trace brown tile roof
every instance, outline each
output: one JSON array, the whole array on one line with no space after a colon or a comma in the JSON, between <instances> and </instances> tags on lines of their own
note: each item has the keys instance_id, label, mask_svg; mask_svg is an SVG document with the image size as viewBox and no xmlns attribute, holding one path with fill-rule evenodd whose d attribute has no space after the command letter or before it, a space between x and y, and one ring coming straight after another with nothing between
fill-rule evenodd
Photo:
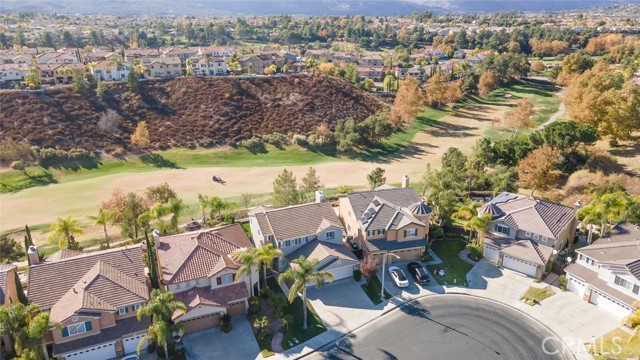
<instances>
[{"instance_id":1,"label":"brown tile roof","mask_svg":"<svg viewBox=\"0 0 640 360\"><path fill-rule=\"evenodd\" d=\"M308 259L322 261L329 257L337 258L343 260L357 262L358 260L351 251L341 244L337 244L333 243L315 240L308 243L286 256L289 261L291 261L303 256Z\"/></svg>"},{"instance_id":2,"label":"brown tile roof","mask_svg":"<svg viewBox=\"0 0 640 360\"><path fill-rule=\"evenodd\" d=\"M268 210L264 210L265 218L260 218L258 213L255 214L262 232L267 235L273 233L278 240L282 240L311 235L315 234L330 226L342 228L342 225L333 207L328 203L311 203L283 208Z\"/></svg>"},{"instance_id":3,"label":"brown tile roof","mask_svg":"<svg viewBox=\"0 0 640 360\"><path fill-rule=\"evenodd\" d=\"M610 244L633 241L640 243L640 227L636 225L625 222L622 222L613 227L610 232L600 239L599 239L593 244L601 245Z\"/></svg>"},{"instance_id":4,"label":"brown tile roof","mask_svg":"<svg viewBox=\"0 0 640 360\"><path fill-rule=\"evenodd\" d=\"M86 255L89 254L79 250L77 250L62 249L53 254L47 257L46 256L45 262L54 262L74 257Z\"/></svg>"},{"instance_id":5,"label":"brown tile roof","mask_svg":"<svg viewBox=\"0 0 640 360\"><path fill-rule=\"evenodd\" d=\"M419 226L426 226L426 224L414 216L411 212L408 207L402 207L392 204L381 198L376 196L369 205L359 220L360 225L363 231L371 229L375 230L380 229L385 229L386 231L399 229L404 227L409 224L415 224Z\"/></svg>"},{"instance_id":6,"label":"brown tile roof","mask_svg":"<svg viewBox=\"0 0 640 360\"><path fill-rule=\"evenodd\" d=\"M248 291L245 282L241 282L213 289L209 287L197 287L187 291L176 294L175 293L174 300L183 302L187 308L187 312L202 305L210 306L227 307L228 303L244 299L248 297ZM178 312L174 314L173 320L178 318L182 315Z\"/></svg>"},{"instance_id":7,"label":"brown tile roof","mask_svg":"<svg viewBox=\"0 0 640 360\"><path fill-rule=\"evenodd\" d=\"M9 291L7 290L8 286L8 275L9 271L16 268L16 266L14 265L8 264L4 264L0 263L0 306L4 305L5 299L5 294Z\"/></svg>"},{"instance_id":8,"label":"brown tile roof","mask_svg":"<svg viewBox=\"0 0 640 360\"><path fill-rule=\"evenodd\" d=\"M159 242L158 257L162 272L161 276L164 283L169 284L187 281L211 276L225 268L237 269L238 265L228 256L234 251L241 248L253 248L253 245L244 232L239 223L218 228L201 230L176 235L161 237Z\"/></svg>"},{"instance_id":9,"label":"brown tile roof","mask_svg":"<svg viewBox=\"0 0 640 360\"><path fill-rule=\"evenodd\" d=\"M99 261L58 301L51 307L51 321L61 322L81 311L114 311L123 306L143 303L149 300L149 290L145 282L132 277L105 262Z\"/></svg>"},{"instance_id":10,"label":"brown tile roof","mask_svg":"<svg viewBox=\"0 0 640 360\"><path fill-rule=\"evenodd\" d=\"M347 197L352 207L357 218L360 218L369 205L376 196L390 204L401 207L408 207L413 204L417 203L421 200L414 188L396 188L388 186L390 187L380 188L374 190L350 193Z\"/></svg>"},{"instance_id":11,"label":"brown tile roof","mask_svg":"<svg viewBox=\"0 0 640 360\"><path fill-rule=\"evenodd\" d=\"M598 277L598 273L580 264L575 263L566 267L565 271L575 277L587 283L592 287L613 297L627 305L632 307L636 299L608 285L606 281Z\"/></svg>"},{"instance_id":12,"label":"brown tile roof","mask_svg":"<svg viewBox=\"0 0 640 360\"><path fill-rule=\"evenodd\" d=\"M563 228L573 220L575 216L575 210L569 207L532 197L503 192L490 201L494 205L504 213L496 219L501 219L516 229L530 231L545 236L553 238L557 238Z\"/></svg>"},{"instance_id":13,"label":"brown tile roof","mask_svg":"<svg viewBox=\"0 0 640 360\"><path fill-rule=\"evenodd\" d=\"M520 240L501 250L503 253L543 266L545 266L552 253L553 248L546 246L542 246L531 240Z\"/></svg>"},{"instance_id":14,"label":"brown tile roof","mask_svg":"<svg viewBox=\"0 0 640 360\"><path fill-rule=\"evenodd\" d=\"M114 249L102 251L49 263L47 262L29 267L28 293L30 301L38 305L44 310L51 308L61 298L100 261L118 269L125 274L143 282L146 281L144 266L140 245L131 247Z\"/></svg>"},{"instance_id":15,"label":"brown tile roof","mask_svg":"<svg viewBox=\"0 0 640 360\"><path fill-rule=\"evenodd\" d=\"M578 249L577 252L597 261L600 263L615 266L621 266L632 274L640 280L640 228L632 224L624 223L618 223L607 235L588 246Z\"/></svg>"}]
</instances>

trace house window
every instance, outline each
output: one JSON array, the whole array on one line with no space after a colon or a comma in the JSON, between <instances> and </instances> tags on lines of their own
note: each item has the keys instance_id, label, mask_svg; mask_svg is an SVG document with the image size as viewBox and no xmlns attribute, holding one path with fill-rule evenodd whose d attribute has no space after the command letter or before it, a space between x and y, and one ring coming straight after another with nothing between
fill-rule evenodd
<instances>
[{"instance_id":1,"label":"house window","mask_svg":"<svg viewBox=\"0 0 640 360\"><path fill-rule=\"evenodd\" d=\"M375 230L368 230L367 232L367 236L374 236L375 234Z\"/></svg>"},{"instance_id":2,"label":"house window","mask_svg":"<svg viewBox=\"0 0 640 360\"><path fill-rule=\"evenodd\" d=\"M413 237L417 236L417 229L405 229L404 232L404 237Z\"/></svg>"},{"instance_id":3,"label":"house window","mask_svg":"<svg viewBox=\"0 0 640 360\"><path fill-rule=\"evenodd\" d=\"M90 321L86 321L88 322L76 323L78 324L72 324L67 326L62 329L62 337L66 337L71 336L78 335L92 330L92 325Z\"/></svg>"},{"instance_id":4,"label":"house window","mask_svg":"<svg viewBox=\"0 0 640 360\"><path fill-rule=\"evenodd\" d=\"M335 237L335 231L328 231L326 234L326 239L329 240L334 239Z\"/></svg>"},{"instance_id":5,"label":"house window","mask_svg":"<svg viewBox=\"0 0 640 360\"><path fill-rule=\"evenodd\" d=\"M536 240L540 239L539 238L539 235L538 234L534 234L533 238Z\"/></svg>"},{"instance_id":6,"label":"house window","mask_svg":"<svg viewBox=\"0 0 640 360\"><path fill-rule=\"evenodd\" d=\"M627 288L629 283L628 282L628 281L618 276L615 276L614 283L619 286Z\"/></svg>"},{"instance_id":7,"label":"house window","mask_svg":"<svg viewBox=\"0 0 640 360\"><path fill-rule=\"evenodd\" d=\"M541 241L543 242L547 242L547 237L541 237Z\"/></svg>"},{"instance_id":8,"label":"house window","mask_svg":"<svg viewBox=\"0 0 640 360\"><path fill-rule=\"evenodd\" d=\"M640 290L640 286L634 284L633 287L632 291L634 294L638 294Z\"/></svg>"},{"instance_id":9,"label":"house window","mask_svg":"<svg viewBox=\"0 0 640 360\"><path fill-rule=\"evenodd\" d=\"M286 247L290 246L291 245L291 241L289 240L285 240L283 246Z\"/></svg>"},{"instance_id":10,"label":"house window","mask_svg":"<svg viewBox=\"0 0 640 360\"><path fill-rule=\"evenodd\" d=\"M496 232L501 233L505 235L509 235L510 230L508 227L498 224L496 224L494 228Z\"/></svg>"},{"instance_id":11,"label":"house window","mask_svg":"<svg viewBox=\"0 0 640 360\"><path fill-rule=\"evenodd\" d=\"M139 310L141 305L139 304L134 304L132 307L134 311L138 311Z\"/></svg>"},{"instance_id":12,"label":"house window","mask_svg":"<svg viewBox=\"0 0 640 360\"><path fill-rule=\"evenodd\" d=\"M378 229L377 232L378 235L383 235L385 232L385 230L383 229Z\"/></svg>"},{"instance_id":13,"label":"house window","mask_svg":"<svg viewBox=\"0 0 640 360\"><path fill-rule=\"evenodd\" d=\"M531 237L531 232L527 231L526 232L526 237Z\"/></svg>"},{"instance_id":14,"label":"house window","mask_svg":"<svg viewBox=\"0 0 640 360\"><path fill-rule=\"evenodd\" d=\"M235 279L235 274L226 274L217 278L217 285L227 285L232 283Z\"/></svg>"},{"instance_id":15,"label":"house window","mask_svg":"<svg viewBox=\"0 0 640 360\"><path fill-rule=\"evenodd\" d=\"M118 315L123 315L127 313L128 313L128 307L119 307L117 311Z\"/></svg>"}]
</instances>

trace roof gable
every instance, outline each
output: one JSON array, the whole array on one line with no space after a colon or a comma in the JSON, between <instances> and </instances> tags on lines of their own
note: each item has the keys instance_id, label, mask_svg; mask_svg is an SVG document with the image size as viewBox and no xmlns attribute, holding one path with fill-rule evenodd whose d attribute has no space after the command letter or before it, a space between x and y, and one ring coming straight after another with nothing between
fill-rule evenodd
<instances>
[{"instance_id":1,"label":"roof gable","mask_svg":"<svg viewBox=\"0 0 640 360\"><path fill-rule=\"evenodd\" d=\"M264 235L269 235L273 234L278 240L283 240L301 237L316 234L325 229L331 226L341 228L343 227L338 217L330 203L310 203L306 204L270 210L262 209L263 218L260 213L255 213L250 216L255 216L258 221L261 230Z\"/></svg>"}]
</instances>

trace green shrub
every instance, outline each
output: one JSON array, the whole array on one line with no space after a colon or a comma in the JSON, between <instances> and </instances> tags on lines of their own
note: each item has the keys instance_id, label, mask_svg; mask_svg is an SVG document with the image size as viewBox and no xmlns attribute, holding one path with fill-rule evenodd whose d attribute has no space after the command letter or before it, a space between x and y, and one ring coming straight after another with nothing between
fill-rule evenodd
<instances>
[{"instance_id":1,"label":"green shrub","mask_svg":"<svg viewBox=\"0 0 640 360\"><path fill-rule=\"evenodd\" d=\"M255 136L249 139L240 141L239 146L243 147L250 151L250 152L255 154L258 153L266 153L267 151L265 144L261 138Z\"/></svg>"},{"instance_id":2,"label":"green shrub","mask_svg":"<svg viewBox=\"0 0 640 360\"><path fill-rule=\"evenodd\" d=\"M563 291L565 291L566 290L568 281L566 275L561 275L559 278L559 288Z\"/></svg>"},{"instance_id":3,"label":"green shrub","mask_svg":"<svg viewBox=\"0 0 640 360\"><path fill-rule=\"evenodd\" d=\"M444 238L444 231L440 226L433 224L431 224L429 230L429 238L433 240L434 239L440 239Z\"/></svg>"},{"instance_id":4,"label":"green shrub","mask_svg":"<svg viewBox=\"0 0 640 360\"><path fill-rule=\"evenodd\" d=\"M67 166L80 165L84 163L93 163L97 160L97 156L95 153L85 150L86 149L75 148L68 150L49 148L40 149L39 147L33 147L34 152L39 165L45 168L55 166Z\"/></svg>"},{"instance_id":5,"label":"green shrub","mask_svg":"<svg viewBox=\"0 0 640 360\"><path fill-rule=\"evenodd\" d=\"M221 318L222 322L221 329L223 332L228 333L232 330L231 319L231 318L228 314L224 314Z\"/></svg>"},{"instance_id":6,"label":"green shrub","mask_svg":"<svg viewBox=\"0 0 640 360\"><path fill-rule=\"evenodd\" d=\"M549 273L552 271L553 267L553 263L550 259L546 264L545 270L548 274Z\"/></svg>"},{"instance_id":7,"label":"green shrub","mask_svg":"<svg viewBox=\"0 0 640 360\"><path fill-rule=\"evenodd\" d=\"M249 299L249 304L248 313L250 316L259 313L261 309L260 307L259 298L254 296Z\"/></svg>"},{"instance_id":8,"label":"green shrub","mask_svg":"<svg viewBox=\"0 0 640 360\"><path fill-rule=\"evenodd\" d=\"M355 281L359 282L361 280L362 276L361 270L357 269L353 271L353 277Z\"/></svg>"},{"instance_id":9,"label":"green shrub","mask_svg":"<svg viewBox=\"0 0 640 360\"><path fill-rule=\"evenodd\" d=\"M483 256L483 246L482 246L476 242L473 242L469 244L468 243L466 247L469 251L469 257L475 261L479 261Z\"/></svg>"}]
</instances>

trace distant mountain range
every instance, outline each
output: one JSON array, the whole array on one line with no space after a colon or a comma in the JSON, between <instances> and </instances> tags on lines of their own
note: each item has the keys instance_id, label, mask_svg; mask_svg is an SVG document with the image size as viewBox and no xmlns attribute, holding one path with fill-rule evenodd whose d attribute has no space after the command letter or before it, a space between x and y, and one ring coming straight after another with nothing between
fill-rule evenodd
<instances>
[{"instance_id":1,"label":"distant mountain range","mask_svg":"<svg viewBox=\"0 0 640 360\"><path fill-rule=\"evenodd\" d=\"M406 15L431 9L437 13L445 12L466 13L481 13L511 11L537 12L584 8L607 5L635 3L639 4L640 0L628 0L624 1L612 0L481 0L310 0L192 0L184 2L169 0L1 0L0 4L0 13L27 11L44 11L71 14L94 14L136 16L192 15L197 16L271 15L283 14L317 16L328 15L355 15L380 16Z\"/></svg>"}]
</instances>

